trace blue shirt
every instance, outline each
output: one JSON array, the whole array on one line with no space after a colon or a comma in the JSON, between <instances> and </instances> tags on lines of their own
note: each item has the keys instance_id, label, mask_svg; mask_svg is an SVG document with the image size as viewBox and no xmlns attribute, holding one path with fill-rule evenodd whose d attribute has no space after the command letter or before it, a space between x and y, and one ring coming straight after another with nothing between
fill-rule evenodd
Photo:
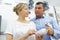
<instances>
[{"instance_id":1,"label":"blue shirt","mask_svg":"<svg viewBox=\"0 0 60 40\"><path fill-rule=\"evenodd\" d=\"M43 28L46 28L46 25L45 24L49 23L50 24L52 25L52 27L54 29L54 35L53 36L50 36L46 34L46 35L45 34L43 40L53 40L54 39L54 40L60 37L60 29L57 24L56 21L52 17L49 17L49 16L43 16L41 18L34 18L32 20L36 24L36 29L37 29L37 31ZM58 31L57 33L56 31ZM54 39L54 38L56 38Z\"/></svg>"}]
</instances>

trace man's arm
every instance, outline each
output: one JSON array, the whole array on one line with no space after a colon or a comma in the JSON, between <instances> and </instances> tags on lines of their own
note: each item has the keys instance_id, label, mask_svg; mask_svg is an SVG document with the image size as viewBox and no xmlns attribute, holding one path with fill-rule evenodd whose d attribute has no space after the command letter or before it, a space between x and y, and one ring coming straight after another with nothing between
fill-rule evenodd
<instances>
[{"instance_id":1,"label":"man's arm","mask_svg":"<svg viewBox=\"0 0 60 40\"><path fill-rule=\"evenodd\" d=\"M51 22L53 29L54 32L52 37L59 38L60 38L60 28L54 19L52 19Z\"/></svg>"}]
</instances>

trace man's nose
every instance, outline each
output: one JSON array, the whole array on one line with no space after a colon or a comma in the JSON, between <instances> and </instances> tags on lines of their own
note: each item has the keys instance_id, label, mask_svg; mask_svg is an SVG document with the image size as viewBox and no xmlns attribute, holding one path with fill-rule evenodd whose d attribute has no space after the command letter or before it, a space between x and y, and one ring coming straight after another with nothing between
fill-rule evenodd
<instances>
[{"instance_id":1,"label":"man's nose","mask_svg":"<svg viewBox=\"0 0 60 40\"><path fill-rule=\"evenodd\" d=\"M38 9L35 10L38 11Z\"/></svg>"}]
</instances>

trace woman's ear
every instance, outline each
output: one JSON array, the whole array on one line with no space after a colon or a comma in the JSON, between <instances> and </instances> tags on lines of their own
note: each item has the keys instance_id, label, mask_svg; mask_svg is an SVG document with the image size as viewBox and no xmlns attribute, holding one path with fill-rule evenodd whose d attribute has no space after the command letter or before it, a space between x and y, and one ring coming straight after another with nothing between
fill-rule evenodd
<instances>
[{"instance_id":1,"label":"woman's ear","mask_svg":"<svg viewBox=\"0 0 60 40\"><path fill-rule=\"evenodd\" d=\"M22 10L23 9L20 9L17 11L19 16L20 13L21 16Z\"/></svg>"},{"instance_id":2,"label":"woman's ear","mask_svg":"<svg viewBox=\"0 0 60 40\"><path fill-rule=\"evenodd\" d=\"M19 10L17 10L18 16L21 11Z\"/></svg>"}]
</instances>

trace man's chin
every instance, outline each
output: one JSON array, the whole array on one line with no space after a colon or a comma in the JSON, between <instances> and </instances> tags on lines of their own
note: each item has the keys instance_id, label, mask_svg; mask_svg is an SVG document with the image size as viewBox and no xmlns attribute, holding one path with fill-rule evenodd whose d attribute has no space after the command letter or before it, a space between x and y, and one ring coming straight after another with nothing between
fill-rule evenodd
<instances>
[{"instance_id":1,"label":"man's chin","mask_svg":"<svg viewBox=\"0 0 60 40\"><path fill-rule=\"evenodd\" d=\"M40 18L42 17L42 15L38 15L35 17Z\"/></svg>"}]
</instances>

